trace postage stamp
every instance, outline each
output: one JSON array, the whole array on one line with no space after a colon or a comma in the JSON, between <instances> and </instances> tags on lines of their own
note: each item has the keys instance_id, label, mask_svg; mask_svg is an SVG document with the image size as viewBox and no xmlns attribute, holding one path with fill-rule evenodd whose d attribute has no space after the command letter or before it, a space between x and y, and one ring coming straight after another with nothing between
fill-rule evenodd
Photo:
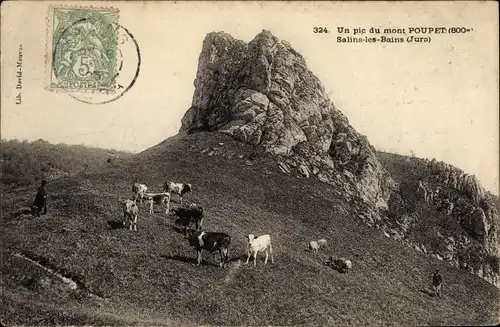
<instances>
[{"instance_id":1,"label":"postage stamp","mask_svg":"<svg viewBox=\"0 0 500 327\"><path fill-rule=\"evenodd\" d=\"M51 6L49 10L47 36L47 58L46 62L48 73L48 89L53 90L71 92L77 92L114 91L116 82L118 38L115 30L118 23L119 13L118 9L108 8Z\"/></svg>"}]
</instances>

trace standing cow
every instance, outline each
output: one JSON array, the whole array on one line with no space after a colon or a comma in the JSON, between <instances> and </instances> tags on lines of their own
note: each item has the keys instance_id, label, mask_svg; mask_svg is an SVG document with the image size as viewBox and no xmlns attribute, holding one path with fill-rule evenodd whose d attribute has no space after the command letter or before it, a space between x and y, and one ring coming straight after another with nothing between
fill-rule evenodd
<instances>
[{"instance_id":1,"label":"standing cow","mask_svg":"<svg viewBox=\"0 0 500 327\"><path fill-rule=\"evenodd\" d=\"M129 224L129 229L132 230L137 231L138 206L137 205L135 201L130 200L126 200L122 203L123 213L124 215L123 226L126 226L127 221Z\"/></svg>"},{"instance_id":2,"label":"standing cow","mask_svg":"<svg viewBox=\"0 0 500 327\"><path fill-rule=\"evenodd\" d=\"M186 208L175 208L172 210L179 219L175 221L176 225L184 226L184 235L186 235L188 229L193 222L195 224L196 230L202 230L204 215L202 206L190 206Z\"/></svg>"},{"instance_id":3,"label":"standing cow","mask_svg":"<svg viewBox=\"0 0 500 327\"><path fill-rule=\"evenodd\" d=\"M173 194L177 194L180 198L180 203L182 206L183 196L187 193L192 192L192 185L190 184L180 183L176 183L168 181L164 184L164 192L168 192L173 195Z\"/></svg>"},{"instance_id":4,"label":"standing cow","mask_svg":"<svg viewBox=\"0 0 500 327\"><path fill-rule=\"evenodd\" d=\"M215 232L195 231L190 230L187 237L189 243L197 252L197 264L194 266L199 266L202 261L202 250L206 250L212 253L215 251L219 252L221 261L219 265L221 268L225 268L227 264L228 260L228 248L230 244L231 239L229 235L224 233L219 232Z\"/></svg>"},{"instance_id":5,"label":"standing cow","mask_svg":"<svg viewBox=\"0 0 500 327\"><path fill-rule=\"evenodd\" d=\"M262 235L258 236L252 235L254 234L250 234L246 236L248 241L247 248L247 259L245 264L248 264L251 255L253 254L254 260L254 266L256 266L256 259L258 252L265 251L265 260L264 265L267 264L269 253L271 257L271 262L274 263L274 261L272 249L271 238L269 234Z\"/></svg>"},{"instance_id":6,"label":"standing cow","mask_svg":"<svg viewBox=\"0 0 500 327\"><path fill-rule=\"evenodd\" d=\"M132 187L132 189L133 197L134 201L141 203L148 188L145 184L134 183Z\"/></svg>"}]
</instances>

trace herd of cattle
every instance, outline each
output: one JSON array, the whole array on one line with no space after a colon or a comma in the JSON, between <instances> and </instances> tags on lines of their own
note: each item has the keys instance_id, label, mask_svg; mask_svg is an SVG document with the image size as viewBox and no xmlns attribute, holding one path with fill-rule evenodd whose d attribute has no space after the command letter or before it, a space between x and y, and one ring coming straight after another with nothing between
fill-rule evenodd
<instances>
[{"instance_id":1,"label":"herd of cattle","mask_svg":"<svg viewBox=\"0 0 500 327\"><path fill-rule=\"evenodd\" d=\"M228 234L220 232L211 232L203 231L203 220L204 216L202 207L193 203L186 207L176 207L170 210L170 201L173 195L177 195L182 205L184 195L193 191L192 184L178 183L167 181L164 185L164 190L160 193L147 193L148 187L144 184L134 183L132 187L133 200L128 199L123 202L123 226L129 225L130 230L137 231L137 222L139 211L138 204L143 203L149 206L149 214L154 213L154 205L156 204L165 207L165 214L172 212L177 216L176 225L183 227L184 236L188 239L189 243L197 252L197 262L196 266L200 265L202 261L202 249L212 253L219 252L220 258L219 266L225 268L229 260L229 246L231 242L231 238ZM247 259L245 263L248 264L251 256L253 256L255 267L258 252L265 252L265 259L264 264L266 264L270 255L273 264L274 260L272 249L271 238L269 234L257 236L250 234L246 236L247 240ZM329 259L325 264L329 265L340 272L344 273L349 271L352 267L352 261L344 258L336 258L331 255ZM327 239L320 239L319 241L309 241L309 251L314 252L327 247ZM191 225L195 225L195 229L191 229Z\"/></svg>"}]
</instances>

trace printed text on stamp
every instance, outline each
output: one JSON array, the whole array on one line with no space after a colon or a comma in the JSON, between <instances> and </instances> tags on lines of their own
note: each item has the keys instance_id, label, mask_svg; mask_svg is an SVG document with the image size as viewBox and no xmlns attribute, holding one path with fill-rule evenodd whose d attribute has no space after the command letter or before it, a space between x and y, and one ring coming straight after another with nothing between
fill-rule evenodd
<instances>
[{"instance_id":1,"label":"printed text on stamp","mask_svg":"<svg viewBox=\"0 0 500 327\"><path fill-rule=\"evenodd\" d=\"M114 90L117 65L117 39L115 28L118 18L118 10L114 9L86 8L53 8L52 15L52 35L50 88L55 89L74 92L75 91Z\"/></svg>"}]
</instances>

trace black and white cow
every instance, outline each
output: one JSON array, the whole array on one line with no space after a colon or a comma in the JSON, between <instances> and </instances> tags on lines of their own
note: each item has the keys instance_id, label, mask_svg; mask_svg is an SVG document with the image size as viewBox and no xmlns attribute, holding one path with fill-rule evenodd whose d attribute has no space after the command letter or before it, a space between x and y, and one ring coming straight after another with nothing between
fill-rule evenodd
<instances>
[{"instance_id":1,"label":"black and white cow","mask_svg":"<svg viewBox=\"0 0 500 327\"><path fill-rule=\"evenodd\" d=\"M169 192L171 195L175 194L179 195L181 204L182 206L183 197L186 193L191 192L192 192L192 184L176 183L168 181L164 184L164 190L165 192Z\"/></svg>"},{"instance_id":2,"label":"black and white cow","mask_svg":"<svg viewBox=\"0 0 500 327\"><path fill-rule=\"evenodd\" d=\"M206 250L212 253L218 251L220 255L220 261L219 265L221 268L225 268L227 264L228 260L228 248L230 244L231 238L228 234L217 232L194 231L190 230L187 237L189 243L197 252L197 264L194 266L199 266L202 261L202 250Z\"/></svg>"}]
</instances>

